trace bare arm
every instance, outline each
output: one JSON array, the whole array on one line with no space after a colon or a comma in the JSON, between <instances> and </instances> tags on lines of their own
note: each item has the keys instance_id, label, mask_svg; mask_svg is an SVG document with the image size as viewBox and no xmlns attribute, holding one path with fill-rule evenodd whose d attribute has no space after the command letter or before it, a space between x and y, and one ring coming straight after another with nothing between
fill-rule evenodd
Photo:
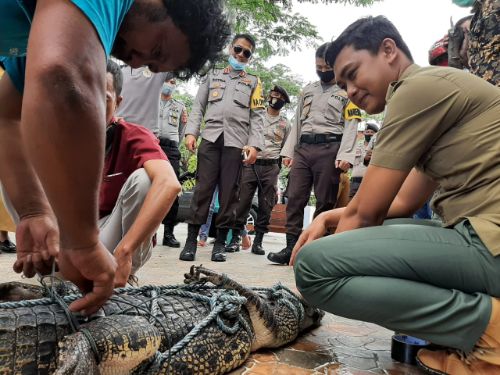
<instances>
[{"instance_id":1,"label":"bare arm","mask_svg":"<svg viewBox=\"0 0 500 375\"><path fill-rule=\"evenodd\" d=\"M408 217L418 210L431 197L438 185L425 175L413 169L406 178L403 184L390 204L390 206L384 218ZM353 221L368 223L369 221L346 215L353 215L353 204L357 210L360 189L352 201L347 207L330 210L322 213L316 217L311 225L303 232L294 248L290 262L293 266L297 254L303 246L315 240L324 236L329 229L330 232L341 233L337 228L339 224L345 217ZM382 178L380 172L387 178L392 174L397 171L371 166L372 172L375 167L375 177L372 173L372 185L373 183L373 177ZM380 197L380 191L367 196L367 192L372 190L364 188L365 193L360 198L365 202L369 199L376 202L378 198L387 199L387 197ZM366 174L361 186L366 185ZM364 203L371 204L378 206L378 202ZM373 184L370 188L374 189Z\"/></svg>"},{"instance_id":2,"label":"bare arm","mask_svg":"<svg viewBox=\"0 0 500 375\"><path fill-rule=\"evenodd\" d=\"M30 159L38 175L58 220L61 231L63 247L73 248L89 246L98 241L97 217L98 185L102 173L105 120L105 54L93 26L74 5L63 0L42 0L37 2L37 9L31 31L21 125ZM73 47L81 44L81 48Z\"/></svg>"},{"instance_id":3,"label":"bare arm","mask_svg":"<svg viewBox=\"0 0 500 375\"><path fill-rule=\"evenodd\" d=\"M61 250L58 259L62 274L88 293L70 306L74 310L85 310L88 314L96 311L112 293L116 265L113 258L100 242L97 222L98 214L98 187L102 172L104 145L105 115L105 53L95 30L91 23L72 3L65 0L38 0L29 40L25 92L22 111L21 128L28 155L58 221L61 235Z\"/></svg>"},{"instance_id":4,"label":"bare arm","mask_svg":"<svg viewBox=\"0 0 500 375\"><path fill-rule=\"evenodd\" d=\"M176 197L181 190L181 187L169 162L165 160L150 160L144 163L144 168L151 181L151 187L147 194L144 202L134 222L115 250L114 254L118 264L115 280L115 286L120 287L125 285L131 272L133 254L139 247L142 243L152 236L167 213L172 205Z\"/></svg>"},{"instance_id":5,"label":"bare arm","mask_svg":"<svg viewBox=\"0 0 500 375\"><path fill-rule=\"evenodd\" d=\"M429 198L437 187L436 183L422 173L414 169L410 173L402 171L384 168L370 165L367 170L360 188L352 201L346 208L338 225L336 234L348 230L369 226L380 225L386 217L408 217L418 210Z\"/></svg>"},{"instance_id":6,"label":"bare arm","mask_svg":"<svg viewBox=\"0 0 500 375\"><path fill-rule=\"evenodd\" d=\"M37 177L27 159L25 149L20 130L21 106L22 98L20 93L15 89L9 76L6 72L0 83L0 144L0 180L16 212L16 224L17 260L14 265L14 270L28 277L33 277L36 272L46 274L50 272L52 263L59 250L59 234L55 218Z\"/></svg>"}]
</instances>

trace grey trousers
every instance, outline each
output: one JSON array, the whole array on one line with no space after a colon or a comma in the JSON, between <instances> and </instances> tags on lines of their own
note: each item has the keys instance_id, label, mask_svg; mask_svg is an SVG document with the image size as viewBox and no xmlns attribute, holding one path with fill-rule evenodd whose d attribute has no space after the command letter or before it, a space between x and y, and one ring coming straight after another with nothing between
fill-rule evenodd
<instances>
[{"instance_id":1,"label":"grey trousers","mask_svg":"<svg viewBox=\"0 0 500 375\"><path fill-rule=\"evenodd\" d=\"M500 298L500 257L493 256L483 244L467 220L459 223L453 228L444 228L430 224L428 221L407 219L405 224L398 220L388 220L384 226L364 228L322 238L304 247L298 255L295 266L295 276L298 289L308 302L331 313L348 318L376 323L389 329L428 340L439 345L470 351L486 329L491 315L491 296Z\"/></svg>"},{"instance_id":2,"label":"grey trousers","mask_svg":"<svg viewBox=\"0 0 500 375\"><path fill-rule=\"evenodd\" d=\"M151 186L151 182L145 170L141 168L132 173L126 181L121 190L114 208L110 215L104 217L99 220L100 238L101 242L113 253L117 246L133 224L144 202L146 196ZM132 263L132 275L149 260L151 256L153 245L151 235L134 252Z\"/></svg>"}]
</instances>

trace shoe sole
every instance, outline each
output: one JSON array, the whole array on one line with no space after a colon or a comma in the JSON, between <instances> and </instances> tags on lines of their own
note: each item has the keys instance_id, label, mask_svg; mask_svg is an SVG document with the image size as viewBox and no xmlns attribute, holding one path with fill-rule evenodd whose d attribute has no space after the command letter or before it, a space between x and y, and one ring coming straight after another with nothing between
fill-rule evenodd
<instances>
[{"instance_id":1,"label":"shoe sole","mask_svg":"<svg viewBox=\"0 0 500 375\"><path fill-rule=\"evenodd\" d=\"M450 375L450 374L433 369L432 369L428 367L422 362L417 357L416 360L417 366L423 370L427 373L433 375Z\"/></svg>"}]
</instances>

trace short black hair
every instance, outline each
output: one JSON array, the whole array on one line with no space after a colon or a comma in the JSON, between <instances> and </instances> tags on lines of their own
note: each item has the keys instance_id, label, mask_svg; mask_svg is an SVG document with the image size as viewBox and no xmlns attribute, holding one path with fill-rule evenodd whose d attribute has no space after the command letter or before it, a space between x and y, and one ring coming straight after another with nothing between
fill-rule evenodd
<instances>
[{"instance_id":1,"label":"short black hair","mask_svg":"<svg viewBox=\"0 0 500 375\"><path fill-rule=\"evenodd\" d=\"M190 59L184 71L176 73L179 78L184 79L190 78L194 74L202 74L208 72L209 68L216 62L220 60L222 51L226 45L231 33L230 25L224 12L224 0L162 0L174 24L188 37L190 52ZM204 73L200 72L203 67Z\"/></svg>"},{"instance_id":2,"label":"short black hair","mask_svg":"<svg viewBox=\"0 0 500 375\"><path fill-rule=\"evenodd\" d=\"M110 59L108 59L106 70L106 71L112 75L113 79L113 86L117 97L121 95L122 90L123 86L123 74L120 67L117 63Z\"/></svg>"},{"instance_id":3,"label":"short black hair","mask_svg":"<svg viewBox=\"0 0 500 375\"><path fill-rule=\"evenodd\" d=\"M368 50L371 54L376 55L384 39L389 38L393 40L398 48L413 62L413 58L409 49L396 28L386 17L382 16L374 17L370 16L359 19L347 27L336 40L331 43L326 53L325 58L329 65L333 66L338 55L344 47L351 46L356 50Z\"/></svg>"},{"instance_id":4,"label":"short black hair","mask_svg":"<svg viewBox=\"0 0 500 375\"><path fill-rule=\"evenodd\" d=\"M236 34L233 38L231 43L232 45L239 39L244 39L248 41L252 46L252 50L255 51L256 46L256 42L254 37L249 34L243 33L239 33L241 34Z\"/></svg>"},{"instance_id":5,"label":"short black hair","mask_svg":"<svg viewBox=\"0 0 500 375\"><path fill-rule=\"evenodd\" d=\"M321 46L317 48L315 55L316 59L317 58L325 59L325 55L328 48L331 43L328 42L321 45Z\"/></svg>"}]
</instances>

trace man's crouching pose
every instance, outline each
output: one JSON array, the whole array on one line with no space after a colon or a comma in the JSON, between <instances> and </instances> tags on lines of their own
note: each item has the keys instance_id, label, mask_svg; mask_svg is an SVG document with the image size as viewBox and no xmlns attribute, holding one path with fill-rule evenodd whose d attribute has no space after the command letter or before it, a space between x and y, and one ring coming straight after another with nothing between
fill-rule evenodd
<instances>
[{"instance_id":1,"label":"man's crouching pose","mask_svg":"<svg viewBox=\"0 0 500 375\"><path fill-rule=\"evenodd\" d=\"M370 164L356 195L346 208L321 213L300 238L292 255L298 288L306 300L325 310L341 316L375 323L456 350L446 351L420 351L417 358L420 365L432 374L500 374L500 213L500 89L473 75L453 68L431 67L422 68L414 64L408 48L391 22L381 16L360 19L348 27L327 51L326 60L333 67L338 84L346 90L350 100L370 114L381 113L386 107L386 114ZM437 191L432 207L444 222L437 224L409 219L383 222L387 218L408 218ZM336 234L308 243L323 236L331 227L336 227Z\"/></svg>"},{"instance_id":2,"label":"man's crouching pose","mask_svg":"<svg viewBox=\"0 0 500 375\"><path fill-rule=\"evenodd\" d=\"M153 246L153 236L175 199L181 188L174 172L156 137L146 128L114 118L115 111L121 100L122 74L118 65L110 60L107 65L106 88L106 146L103 178L100 190L99 203L100 218L99 222L101 242L114 253L118 266L115 278L115 286L123 286L132 275L150 258Z\"/></svg>"}]
</instances>

